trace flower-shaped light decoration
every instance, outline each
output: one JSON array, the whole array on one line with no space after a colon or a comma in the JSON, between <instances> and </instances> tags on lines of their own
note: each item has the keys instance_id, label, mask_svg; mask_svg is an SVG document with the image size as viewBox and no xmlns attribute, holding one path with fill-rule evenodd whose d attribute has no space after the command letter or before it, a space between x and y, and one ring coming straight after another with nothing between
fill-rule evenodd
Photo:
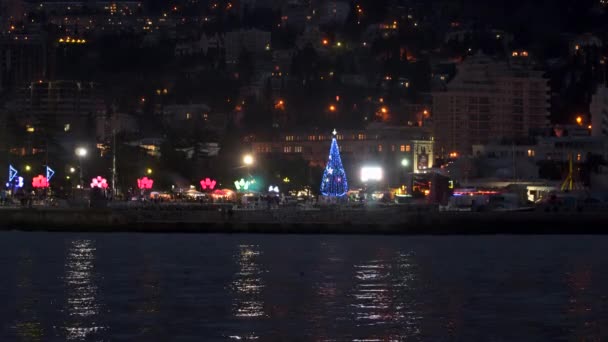
<instances>
[{"instance_id":1,"label":"flower-shaped light decoration","mask_svg":"<svg viewBox=\"0 0 608 342\"><path fill-rule=\"evenodd\" d=\"M98 177L92 179L90 186L92 188L108 189L108 184L106 179L100 176L96 176Z\"/></svg>"},{"instance_id":2,"label":"flower-shaped light decoration","mask_svg":"<svg viewBox=\"0 0 608 342\"><path fill-rule=\"evenodd\" d=\"M151 189L153 185L154 180L149 178L145 176L144 177L137 180L138 186L139 189L146 190Z\"/></svg>"},{"instance_id":3,"label":"flower-shaped light decoration","mask_svg":"<svg viewBox=\"0 0 608 342\"><path fill-rule=\"evenodd\" d=\"M201 179L200 184L203 190L213 190L215 187L217 183L216 180L213 180L209 178L206 178L202 180Z\"/></svg>"},{"instance_id":4,"label":"flower-shaped light decoration","mask_svg":"<svg viewBox=\"0 0 608 342\"><path fill-rule=\"evenodd\" d=\"M38 175L32 179L32 186L35 188L45 188L49 187L49 183L46 177L42 175Z\"/></svg>"}]
</instances>

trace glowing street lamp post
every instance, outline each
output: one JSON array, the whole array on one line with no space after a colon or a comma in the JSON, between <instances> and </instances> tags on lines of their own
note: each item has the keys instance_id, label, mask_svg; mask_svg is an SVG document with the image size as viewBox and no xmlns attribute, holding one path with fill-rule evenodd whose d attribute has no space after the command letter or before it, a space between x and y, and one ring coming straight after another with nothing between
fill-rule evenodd
<instances>
[{"instance_id":1,"label":"glowing street lamp post","mask_svg":"<svg viewBox=\"0 0 608 342\"><path fill-rule=\"evenodd\" d=\"M410 168L410 160L407 158L403 158L401 161L401 165L405 170L405 175L406 179L405 179L408 189L407 187L407 192L411 194L413 183L413 175L409 172Z\"/></svg>"},{"instance_id":2,"label":"glowing street lamp post","mask_svg":"<svg viewBox=\"0 0 608 342\"><path fill-rule=\"evenodd\" d=\"M79 162L79 180L80 188L83 189L83 178L82 163L82 159L85 158L88 152L86 148L82 147L78 147L77 149L76 147L75 153L78 158Z\"/></svg>"},{"instance_id":3,"label":"glowing street lamp post","mask_svg":"<svg viewBox=\"0 0 608 342\"><path fill-rule=\"evenodd\" d=\"M250 168L254 163L255 161L253 155L249 154L245 154L243 157L243 163L247 169L248 176L250 176Z\"/></svg>"}]
</instances>

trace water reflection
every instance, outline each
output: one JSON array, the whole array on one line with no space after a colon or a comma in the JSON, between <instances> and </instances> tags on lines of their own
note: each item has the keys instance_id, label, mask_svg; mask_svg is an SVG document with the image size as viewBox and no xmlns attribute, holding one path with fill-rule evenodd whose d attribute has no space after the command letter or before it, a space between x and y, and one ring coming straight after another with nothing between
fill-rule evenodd
<instances>
[{"instance_id":1,"label":"water reflection","mask_svg":"<svg viewBox=\"0 0 608 342\"><path fill-rule=\"evenodd\" d=\"M17 305L18 310L14 328L21 341L42 341L43 330L38 318L36 304L39 302L37 293L34 289L32 278L33 270L33 260L29 251L23 253L19 259L16 278L17 282L17 296L18 300Z\"/></svg>"},{"instance_id":2,"label":"water reflection","mask_svg":"<svg viewBox=\"0 0 608 342\"><path fill-rule=\"evenodd\" d=\"M416 310L415 288L412 284L416 276L416 267L411 253L400 253L395 256L393 252L381 248L377 253L375 258L363 263L354 265L356 286L354 290L352 307L355 321L357 327L382 326L384 334L380 336L367 336L364 341L377 341L396 340L415 336L420 334L418 323L422 319Z\"/></svg>"},{"instance_id":3,"label":"water reflection","mask_svg":"<svg viewBox=\"0 0 608 342\"><path fill-rule=\"evenodd\" d=\"M598 297L591 295L592 277L592 271L590 267L586 265L576 265L574 271L566 274L566 279L570 294L568 309L570 320L574 325L572 329L573 336L583 336L592 341L600 341L602 326L598 321L594 319L594 306L598 301Z\"/></svg>"},{"instance_id":4,"label":"water reflection","mask_svg":"<svg viewBox=\"0 0 608 342\"><path fill-rule=\"evenodd\" d=\"M96 248L91 240L75 240L70 242L68 249L66 262L65 266L66 270L65 282L67 295L67 303L66 310L69 316L68 322L65 327L67 340L73 341L84 340L90 338L88 337L105 329L98 321L100 310L100 305L97 299L98 293L98 289L94 277L94 265Z\"/></svg>"},{"instance_id":5,"label":"water reflection","mask_svg":"<svg viewBox=\"0 0 608 342\"><path fill-rule=\"evenodd\" d=\"M242 319L254 319L266 316L262 294L265 285L262 278L264 271L259 263L259 258L261 254L259 246L255 245L239 245L238 250L234 257L237 265L237 269L230 287L233 293L233 302L232 311L235 318ZM254 332L251 332L239 335L233 335L229 336L230 339L241 340L256 340L260 337Z\"/></svg>"}]
</instances>

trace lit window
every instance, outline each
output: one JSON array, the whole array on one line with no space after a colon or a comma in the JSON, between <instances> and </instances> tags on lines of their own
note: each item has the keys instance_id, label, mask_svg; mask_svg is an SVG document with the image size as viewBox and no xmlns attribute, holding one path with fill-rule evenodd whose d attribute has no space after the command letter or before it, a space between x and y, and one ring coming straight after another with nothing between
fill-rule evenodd
<instances>
[{"instance_id":1,"label":"lit window","mask_svg":"<svg viewBox=\"0 0 608 342\"><path fill-rule=\"evenodd\" d=\"M308 137L309 142L310 141L314 141L316 140L316 136L314 135L312 135Z\"/></svg>"},{"instance_id":2,"label":"lit window","mask_svg":"<svg viewBox=\"0 0 608 342\"><path fill-rule=\"evenodd\" d=\"M292 147L290 146L284 146L284 153L291 153L292 151Z\"/></svg>"},{"instance_id":3,"label":"lit window","mask_svg":"<svg viewBox=\"0 0 608 342\"><path fill-rule=\"evenodd\" d=\"M378 145L378 149L377 147L378 152L382 152L383 148L382 149L382 145Z\"/></svg>"},{"instance_id":4,"label":"lit window","mask_svg":"<svg viewBox=\"0 0 608 342\"><path fill-rule=\"evenodd\" d=\"M187 120L191 119L191 113L186 113L186 118Z\"/></svg>"},{"instance_id":5,"label":"lit window","mask_svg":"<svg viewBox=\"0 0 608 342\"><path fill-rule=\"evenodd\" d=\"M291 136L286 136L285 139L287 141L292 141L294 140L294 136L290 135Z\"/></svg>"},{"instance_id":6,"label":"lit window","mask_svg":"<svg viewBox=\"0 0 608 342\"><path fill-rule=\"evenodd\" d=\"M71 128L69 123L65 124L64 125L64 132L66 132L70 131L70 127Z\"/></svg>"},{"instance_id":7,"label":"lit window","mask_svg":"<svg viewBox=\"0 0 608 342\"><path fill-rule=\"evenodd\" d=\"M534 157L535 155L535 151L530 149L527 151L528 157Z\"/></svg>"},{"instance_id":8,"label":"lit window","mask_svg":"<svg viewBox=\"0 0 608 342\"><path fill-rule=\"evenodd\" d=\"M581 155L579 152L577 155L577 161L581 161Z\"/></svg>"},{"instance_id":9,"label":"lit window","mask_svg":"<svg viewBox=\"0 0 608 342\"><path fill-rule=\"evenodd\" d=\"M405 150L407 151L405 152L410 152L411 150L411 146L410 145L406 145Z\"/></svg>"},{"instance_id":10,"label":"lit window","mask_svg":"<svg viewBox=\"0 0 608 342\"><path fill-rule=\"evenodd\" d=\"M401 145L400 148L400 152L405 152L406 151L405 148L406 148L405 145Z\"/></svg>"},{"instance_id":11,"label":"lit window","mask_svg":"<svg viewBox=\"0 0 608 342\"><path fill-rule=\"evenodd\" d=\"M357 137L359 141L360 140L365 140L366 138L365 134L361 133L359 133Z\"/></svg>"},{"instance_id":12,"label":"lit window","mask_svg":"<svg viewBox=\"0 0 608 342\"><path fill-rule=\"evenodd\" d=\"M343 140L343 135L341 134L339 134L336 136L337 140Z\"/></svg>"},{"instance_id":13,"label":"lit window","mask_svg":"<svg viewBox=\"0 0 608 342\"><path fill-rule=\"evenodd\" d=\"M296 153L301 153L302 151L302 146L295 146L294 151Z\"/></svg>"}]
</instances>

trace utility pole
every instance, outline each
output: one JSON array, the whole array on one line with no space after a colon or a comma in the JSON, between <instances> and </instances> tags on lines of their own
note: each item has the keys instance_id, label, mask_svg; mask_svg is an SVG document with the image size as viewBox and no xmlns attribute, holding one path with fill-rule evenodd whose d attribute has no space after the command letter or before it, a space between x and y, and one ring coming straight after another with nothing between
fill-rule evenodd
<instances>
[{"instance_id":1,"label":"utility pole","mask_svg":"<svg viewBox=\"0 0 608 342\"><path fill-rule=\"evenodd\" d=\"M113 151L112 162L112 184L113 198L117 195L116 182L116 147L117 149L116 142L116 133L115 129L112 129L113 146L112 151Z\"/></svg>"}]
</instances>

